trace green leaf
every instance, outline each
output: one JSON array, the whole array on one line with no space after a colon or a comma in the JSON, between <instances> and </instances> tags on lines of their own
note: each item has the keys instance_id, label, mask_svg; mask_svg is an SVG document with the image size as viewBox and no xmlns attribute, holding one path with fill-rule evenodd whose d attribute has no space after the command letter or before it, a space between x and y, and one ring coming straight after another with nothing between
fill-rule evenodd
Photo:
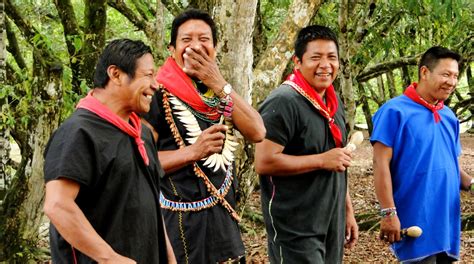
<instances>
[{"instance_id":1,"label":"green leaf","mask_svg":"<svg viewBox=\"0 0 474 264\"><path fill-rule=\"evenodd\" d=\"M83 45L83 42L81 37L79 36L75 36L73 41L73 45L75 49L75 53L78 53L81 49ZM73 63L75 63L74 61Z\"/></svg>"}]
</instances>

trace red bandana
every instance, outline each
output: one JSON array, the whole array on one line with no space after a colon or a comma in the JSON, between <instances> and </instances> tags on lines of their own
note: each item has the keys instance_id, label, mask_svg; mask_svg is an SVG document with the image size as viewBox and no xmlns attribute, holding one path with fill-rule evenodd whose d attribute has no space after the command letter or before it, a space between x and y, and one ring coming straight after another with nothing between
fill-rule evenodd
<instances>
[{"instance_id":1,"label":"red bandana","mask_svg":"<svg viewBox=\"0 0 474 264\"><path fill-rule=\"evenodd\" d=\"M326 97L326 104L322 101L321 97L309 84L299 70L294 69L293 73L289 75L284 83L289 85L307 99L308 99L313 106L318 110L320 114L328 120L329 127L335 143L337 147L342 147L342 136L340 128L336 125L333 118L338 109L338 102L336 94L334 88L332 84L327 88L325 93Z\"/></svg>"},{"instance_id":2,"label":"red bandana","mask_svg":"<svg viewBox=\"0 0 474 264\"><path fill-rule=\"evenodd\" d=\"M440 110L444 107L444 103L443 101L439 101L436 105L433 105L429 103L425 100L416 92L417 84L418 83L412 83L411 85L407 87L404 93L404 95L408 97L414 101L415 102L424 106L433 112L435 123L438 123L441 119L440 114L439 116L438 110Z\"/></svg>"},{"instance_id":3,"label":"red bandana","mask_svg":"<svg viewBox=\"0 0 474 264\"><path fill-rule=\"evenodd\" d=\"M198 112L205 115L212 120L216 120L220 118L220 114L218 113L216 108L210 107L204 103L197 91L192 81L189 76L185 74L173 58L169 57L163 65L159 70L156 78L158 83L162 83L165 89L178 98L183 101L193 109Z\"/></svg>"},{"instance_id":4,"label":"red bandana","mask_svg":"<svg viewBox=\"0 0 474 264\"><path fill-rule=\"evenodd\" d=\"M86 97L80 100L76 107L77 109L82 108L86 109L96 114L100 117L112 124L127 134L135 139L135 143L137 144L139 152L144 161L144 162L148 167L149 161L146 150L144 145L144 141L140 138L141 132L141 122L139 117L133 111L130 116L130 120L131 124L125 121L113 112L94 97L92 95L92 91L90 91Z\"/></svg>"}]
</instances>

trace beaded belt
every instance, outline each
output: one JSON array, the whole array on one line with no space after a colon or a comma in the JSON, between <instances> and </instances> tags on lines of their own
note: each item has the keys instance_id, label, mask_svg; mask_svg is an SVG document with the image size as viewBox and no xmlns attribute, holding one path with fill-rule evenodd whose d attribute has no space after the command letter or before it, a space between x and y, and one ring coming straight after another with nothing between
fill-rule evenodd
<instances>
[{"instance_id":1,"label":"beaded belt","mask_svg":"<svg viewBox=\"0 0 474 264\"><path fill-rule=\"evenodd\" d=\"M160 203L162 208L167 209L174 211L198 211L212 207L219 202L219 198L212 195L204 199L198 201L188 202L179 202L170 200L164 197L163 193L160 193ZM232 166L227 170L225 180L217 191L220 196L224 196L227 194L232 183Z\"/></svg>"}]
</instances>

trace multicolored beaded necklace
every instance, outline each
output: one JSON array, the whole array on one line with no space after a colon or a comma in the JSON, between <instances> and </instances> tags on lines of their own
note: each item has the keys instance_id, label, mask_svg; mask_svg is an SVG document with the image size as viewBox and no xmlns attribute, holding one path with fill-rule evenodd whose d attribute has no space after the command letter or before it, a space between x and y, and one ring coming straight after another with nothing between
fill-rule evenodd
<instances>
[{"instance_id":1,"label":"multicolored beaded necklace","mask_svg":"<svg viewBox=\"0 0 474 264\"><path fill-rule=\"evenodd\" d=\"M193 80L193 84L198 94L204 103L208 106L214 108L218 106L220 102L220 99L214 94L213 90L206 87L197 83ZM215 124L219 123L219 119L217 120L213 120L209 119L205 113L201 113L195 110L186 104L185 105L190 112L195 116L204 121L210 123ZM198 86L198 85L204 88L205 89L207 89L205 93L202 93Z\"/></svg>"}]
</instances>

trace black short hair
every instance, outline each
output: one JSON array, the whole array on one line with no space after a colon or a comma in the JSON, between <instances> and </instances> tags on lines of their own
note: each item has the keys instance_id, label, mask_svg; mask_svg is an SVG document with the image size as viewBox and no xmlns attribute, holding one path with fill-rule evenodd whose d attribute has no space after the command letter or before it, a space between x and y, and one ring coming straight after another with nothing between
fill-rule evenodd
<instances>
[{"instance_id":1,"label":"black short hair","mask_svg":"<svg viewBox=\"0 0 474 264\"><path fill-rule=\"evenodd\" d=\"M172 23L171 33L171 37L169 45L175 47L177 38L178 30L181 25L189 20L201 20L207 24L208 24L211 29L212 33L213 42L214 48L217 44L217 29L215 24L213 20L209 14L201 10L192 8L186 10L182 13L175 17Z\"/></svg>"},{"instance_id":2,"label":"black short hair","mask_svg":"<svg viewBox=\"0 0 474 264\"><path fill-rule=\"evenodd\" d=\"M443 47L439 46L435 46L430 48L422 55L418 67L418 77L420 78L421 67L425 66L431 71L436 67L440 59L443 59L450 58L457 61L459 64L461 60L461 55L453 51Z\"/></svg>"},{"instance_id":3,"label":"black short hair","mask_svg":"<svg viewBox=\"0 0 474 264\"><path fill-rule=\"evenodd\" d=\"M316 25L312 25L301 29L298 34L297 38L294 45L295 52L295 56L300 60L302 60L303 55L306 51L308 43L312 41L320 39L333 41L336 44L337 52L339 51L339 47L336 34L329 28L324 26Z\"/></svg>"},{"instance_id":4,"label":"black short hair","mask_svg":"<svg viewBox=\"0 0 474 264\"><path fill-rule=\"evenodd\" d=\"M150 53L152 55L151 48L139 40L121 39L117 39L110 42L104 49L98 60L95 70L94 77L94 88L105 88L109 80L109 77L107 73L107 69L110 65L114 65L126 73L132 78L134 77L136 69L136 62L144 55Z\"/></svg>"}]
</instances>

